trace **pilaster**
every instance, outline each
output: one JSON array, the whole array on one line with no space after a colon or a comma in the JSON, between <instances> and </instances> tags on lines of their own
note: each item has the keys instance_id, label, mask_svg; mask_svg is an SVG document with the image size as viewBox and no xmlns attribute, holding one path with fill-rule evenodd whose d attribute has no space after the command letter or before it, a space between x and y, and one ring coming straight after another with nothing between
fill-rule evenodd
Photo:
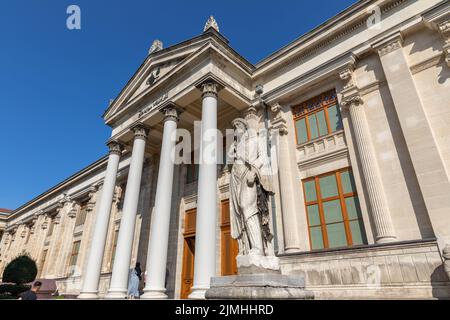
<instances>
[{"instance_id":1,"label":"pilaster","mask_svg":"<svg viewBox=\"0 0 450 320\"><path fill-rule=\"evenodd\" d=\"M449 175L446 169L432 129L427 117L425 108L420 97L413 77L402 47L403 39L401 33L396 33L372 45L375 51L378 52L394 105L420 187L434 232L442 248L450 239L450 235L448 230L450 206L450 186Z\"/></svg>"}]
</instances>

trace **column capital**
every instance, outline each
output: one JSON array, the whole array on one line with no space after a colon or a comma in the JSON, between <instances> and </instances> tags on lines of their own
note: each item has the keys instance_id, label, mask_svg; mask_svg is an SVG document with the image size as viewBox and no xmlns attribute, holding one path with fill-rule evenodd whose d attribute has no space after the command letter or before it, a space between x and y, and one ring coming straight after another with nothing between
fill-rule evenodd
<instances>
[{"instance_id":1,"label":"column capital","mask_svg":"<svg viewBox=\"0 0 450 320\"><path fill-rule=\"evenodd\" d=\"M439 31L442 35L444 39L443 51L446 64L450 67L450 19L447 20L442 22L438 24L438 29Z\"/></svg>"},{"instance_id":2,"label":"column capital","mask_svg":"<svg viewBox=\"0 0 450 320\"><path fill-rule=\"evenodd\" d=\"M202 92L202 96L203 98L208 97L208 96L217 98L218 97L218 93L222 88L222 86L215 80L211 78L208 79L202 82L197 86Z\"/></svg>"},{"instance_id":3,"label":"column capital","mask_svg":"<svg viewBox=\"0 0 450 320\"><path fill-rule=\"evenodd\" d=\"M142 123L135 123L130 129L133 131L135 139L136 138L140 138L147 139L150 129L149 127Z\"/></svg>"},{"instance_id":4,"label":"column capital","mask_svg":"<svg viewBox=\"0 0 450 320\"><path fill-rule=\"evenodd\" d=\"M383 56L401 48L402 48L404 39L402 33L398 32L379 41L373 44L372 43L372 48L377 51L380 56Z\"/></svg>"},{"instance_id":5,"label":"column capital","mask_svg":"<svg viewBox=\"0 0 450 320\"><path fill-rule=\"evenodd\" d=\"M363 100L359 94L355 94L345 97L342 98L341 103L342 108L346 110L350 109L351 107L355 107L359 106L363 104Z\"/></svg>"},{"instance_id":6,"label":"column capital","mask_svg":"<svg viewBox=\"0 0 450 320\"><path fill-rule=\"evenodd\" d=\"M184 110L173 102L170 102L170 103L160 109L164 116L164 121L166 121L170 120L178 122L179 121L179 117L180 115Z\"/></svg>"},{"instance_id":7,"label":"column capital","mask_svg":"<svg viewBox=\"0 0 450 320\"><path fill-rule=\"evenodd\" d=\"M123 145L116 140L112 139L106 143L109 149L109 154L116 154L120 156L121 156L123 148Z\"/></svg>"}]
</instances>

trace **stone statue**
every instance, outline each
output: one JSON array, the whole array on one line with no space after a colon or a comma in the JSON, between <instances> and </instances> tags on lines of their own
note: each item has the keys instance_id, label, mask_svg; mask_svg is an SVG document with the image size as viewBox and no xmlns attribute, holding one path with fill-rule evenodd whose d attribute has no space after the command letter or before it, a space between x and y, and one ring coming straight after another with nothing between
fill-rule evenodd
<instances>
[{"instance_id":1,"label":"stone statue","mask_svg":"<svg viewBox=\"0 0 450 320\"><path fill-rule=\"evenodd\" d=\"M269 196L272 192L272 185L269 162L267 155L265 138L260 136L254 129L249 127L249 123L244 119L238 118L233 121L233 126L235 130L235 141L233 145L233 152L234 162L231 170L230 185L230 214L231 236L238 241L239 248L238 263L238 267L242 264L243 258L251 256L257 259L259 266L264 267L264 263L259 263L261 259L257 258L271 256L275 259L272 242L273 236L270 230L270 213L268 205ZM252 261L246 264L254 264Z\"/></svg>"}]
</instances>

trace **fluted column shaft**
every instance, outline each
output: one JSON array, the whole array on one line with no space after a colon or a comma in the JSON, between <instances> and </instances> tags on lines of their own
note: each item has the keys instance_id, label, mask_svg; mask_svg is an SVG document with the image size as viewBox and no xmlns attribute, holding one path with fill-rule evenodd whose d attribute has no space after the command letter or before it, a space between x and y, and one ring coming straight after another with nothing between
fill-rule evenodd
<instances>
[{"instance_id":1,"label":"fluted column shaft","mask_svg":"<svg viewBox=\"0 0 450 320\"><path fill-rule=\"evenodd\" d=\"M143 166L146 141L148 133L148 129L144 126L139 124L133 128L134 134L134 140L130 166L127 182L127 188L125 193L124 206L120 226L110 286L106 298L113 299L124 299L127 295L127 289L133 242L138 204Z\"/></svg>"},{"instance_id":2,"label":"fluted column shaft","mask_svg":"<svg viewBox=\"0 0 450 320\"><path fill-rule=\"evenodd\" d=\"M392 241L396 239L393 224L388 209L386 197L384 192L374 151L371 141L370 134L363 106L363 101L359 96L355 96L343 102L344 107L348 107L355 134L355 138L361 162L362 169L365 180L372 212L375 228L375 239L376 243L383 243Z\"/></svg>"},{"instance_id":3,"label":"fluted column shaft","mask_svg":"<svg viewBox=\"0 0 450 320\"><path fill-rule=\"evenodd\" d=\"M167 298L165 285L167 256L169 237L170 219L174 169L175 143L178 115L178 111L175 106L170 106L162 110L165 116L164 128L157 185L155 203L155 209L152 217L151 228L147 258L147 280L142 299L163 299Z\"/></svg>"},{"instance_id":4,"label":"fluted column shaft","mask_svg":"<svg viewBox=\"0 0 450 320\"><path fill-rule=\"evenodd\" d=\"M87 263L86 272L81 293L77 298L84 299L93 299L98 298L98 289L101 270L102 261L104 253L108 227L110 216L117 174L122 148L117 142L110 142L109 145L110 151L103 187L102 194L100 200L94 227L92 241Z\"/></svg>"},{"instance_id":5,"label":"fluted column shaft","mask_svg":"<svg viewBox=\"0 0 450 320\"><path fill-rule=\"evenodd\" d=\"M201 157L199 169L197 213L196 222L195 256L194 267L194 281L191 294L189 296L190 299L204 299L206 290L210 288L210 279L216 274L216 234L217 212L217 114L217 84L212 82L208 82L203 84L202 88L203 92L202 99L202 117L201 138L200 153Z\"/></svg>"}]
</instances>

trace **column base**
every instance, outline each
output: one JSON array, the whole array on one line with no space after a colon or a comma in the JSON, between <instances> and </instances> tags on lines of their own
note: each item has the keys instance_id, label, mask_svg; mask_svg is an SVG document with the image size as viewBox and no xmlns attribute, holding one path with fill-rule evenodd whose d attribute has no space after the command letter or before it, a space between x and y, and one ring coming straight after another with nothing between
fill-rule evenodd
<instances>
[{"instance_id":1,"label":"column base","mask_svg":"<svg viewBox=\"0 0 450 320\"><path fill-rule=\"evenodd\" d=\"M192 287L191 292L191 294L189 294L188 299L197 300L204 300L207 298L205 297L206 291L210 288L208 287Z\"/></svg>"},{"instance_id":2,"label":"column base","mask_svg":"<svg viewBox=\"0 0 450 320\"><path fill-rule=\"evenodd\" d=\"M98 300L100 298L97 292L82 292L84 293L79 293L81 294L77 296L77 299L90 300Z\"/></svg>"},{"instance_id":3,"label":"column base","mask_svg":"<svg viewBox=\"0 0 450 320\"><path fill-rule=\"evenodd\" d=\"M390 243L391 242L397 241L397 238L394 236L387 236L383 237L377 238L375 242L378 244Z\"/></svg>"},{"instance_id":4,"label":"column base","mask_svg":"<svg viewBox=\"0 0 450 320\"><path fill-rule=\"evenodd\" d=\"M127 299L127 290L115 289L116 290L111 290L105 295L104 299L111 300Z\"/></svg>"},{"instance_id":5,"label":"column base","mask_svg":"<svg viewBox=\"0 0 450 320\"><path fill-rule=\"evenodd\" d=\"M139 298L146 300L153 300L168 299L168 296L165 294L166 290L165 288L153 288L145 289L144 287L144 294Z\"/></svg>"}]
</instances>

